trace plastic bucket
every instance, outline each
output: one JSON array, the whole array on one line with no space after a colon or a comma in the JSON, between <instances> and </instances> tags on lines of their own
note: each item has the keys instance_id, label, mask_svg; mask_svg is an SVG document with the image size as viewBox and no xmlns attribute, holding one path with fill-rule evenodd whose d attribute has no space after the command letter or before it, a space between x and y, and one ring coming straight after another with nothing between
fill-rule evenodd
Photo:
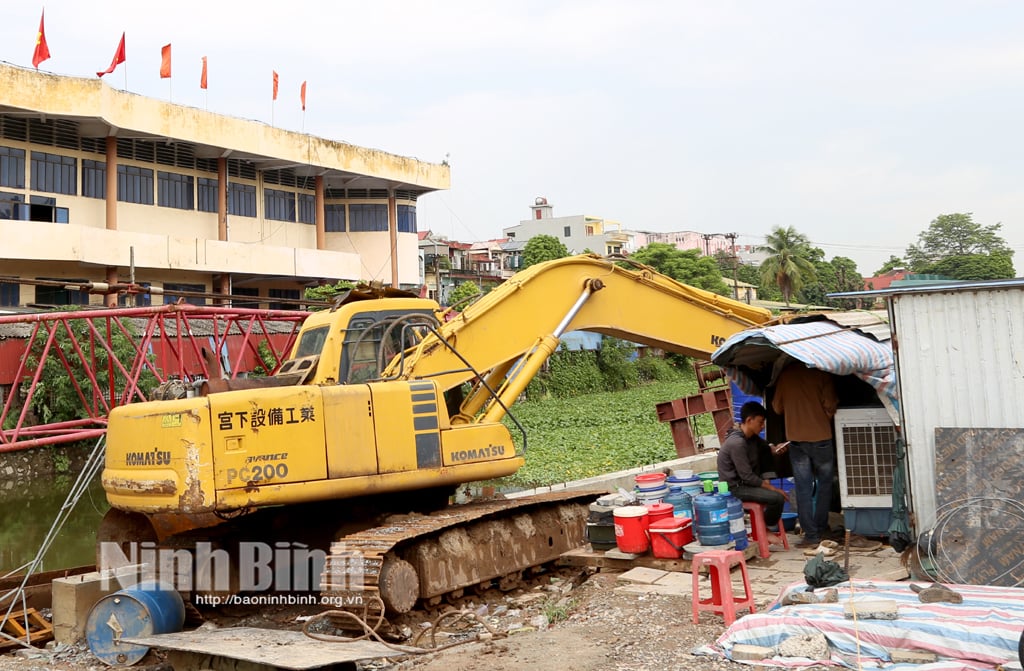
<instances>
[{"instance_id":1,"label":"plastic bucket","mask_svg":"<svg viewBox=\"0 0 1024 671\"><path fill-rule=\"evenodd\" d=\"M639 474L634 477L636 488L643 491L660 488L665 485L666 478L666 474L658 472L653 473L645 473Z\"/></svg>"},{"instance_id":2,"label":"plastic bucket","mask_svg":"<svg viewBox=\"0 0 1024 671\"><path fill-rule=\"evenodd\" d=\"M693 542L693 532L690 518L662 519L651 524L649 529L652 554L656 557L673 559L681 557L684 546Z\"/></svg>"},{"instance_id":3,"label":"plastic bucket","mask_svg":"<svg viewBox=\"0 0 1024 671\"><path fill-rule=\"evenodd\" d=\"M652 526L655 522L673 517L674 511L674 506L670 503L659 502L644 506L648 509L648 527Z\"/></svg>"},{"instance_id":4,"label":"plastic bucket","mask_svg":"<svg viewBox=\"0 0 1024 671\"><path fill-rule=\"evenodd\" d=\"M696 532L701 545L709 546L726 545L733 540L731 530L726 497L714 494L703 494L693 498L694 513L696 521Z\"/></svg>"},{"instance_id":5,"label":"plastic bucket","mask_svg":"<svg viewBox=\"0 0 1024 671\"><path fill-rule=\"evenodd\" d=\"M133 587L119 591L101 598L91 609L86 622L86 637L89 648L98 659L111 666L125 666L134 664L143 658L150 649L146 646L122 642L123 638L140 637L180 631L185 620L185 610L181 596L171 586L154 581L144 581Z\"/></svg>"},{"instance_id":6,"label":"plastic bucket","mask_svg":"<svg viewBox=\"0 0 1024 671\"><path fill-rule=\"evenodd\" d=\"M660 502L669 492L669 487L663 486L658 488L645 490L640 490L638 489L634 491L636 498L640 499L642 503L649 503Z\"/></svg>"},{"instance_id":7,"label":"plastic bucket","mask_svg":"<svg viewBox=\"0 0 1024 671\"><path fill-rule=\"evenodd\" d=\"M587 522L586 527L586 535L587 541L591 544L593 551L604 551L615 548L617 544L614 527L614 523L603 523Z\"/></svg>"},{"instance_id":8,"label":"plastic bucket","mask_svg":"<svg viewBox=\"0 0 1024 671\"><path fill-rule=\"evenodd\" d=\"M623 552L634 554L641 554L646 553L649 547L648 530L649 521L647 508L643 506L625 506L615 509L613 514L616 543L619 549Z\"/></svg>"}]
</instances>

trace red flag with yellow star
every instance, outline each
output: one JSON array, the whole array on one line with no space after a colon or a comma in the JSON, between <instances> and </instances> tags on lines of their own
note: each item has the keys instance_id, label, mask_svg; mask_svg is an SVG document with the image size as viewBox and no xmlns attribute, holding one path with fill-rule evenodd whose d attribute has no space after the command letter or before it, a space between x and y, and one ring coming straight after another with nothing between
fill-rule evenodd
<instances>
[{"instance_id":1,"label":"red flag with yellow star","mask_svg":"<svg viewBox=\"0 0 1024 671\"><path fill-rule=\"evenodd\" d=\"M45 11L41 16L32 62L33 66L38 69L40 63L50 58L50 54L45 36L44 21Z\"/></svg>"}]
</instances>

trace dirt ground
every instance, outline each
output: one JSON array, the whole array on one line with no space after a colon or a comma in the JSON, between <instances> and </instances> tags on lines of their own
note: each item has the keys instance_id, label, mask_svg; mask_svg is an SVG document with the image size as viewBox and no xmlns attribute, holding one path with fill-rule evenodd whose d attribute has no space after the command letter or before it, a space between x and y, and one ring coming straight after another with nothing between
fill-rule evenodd
<instances>
[{"instance_id":1,"label":"dirt ground","mask_svg":"<svg viewBox=\"0 0 1024 671\"><path fill-rule=\"evenodd\" d=\"M618 572L566 569L541 576L525 588L506 594L494 590L462 599L448 608L462 609L468 615L459 621L443 620L436 629L437 645L456 644L446 650L411 656L397 656L359 662L357 668L367 671L507 671L527 669L538 671L562 671L581 669L624 671L647 669L718 670L757 668L732 662L721 657L693 656L692 649L712 643L726 630L720 617L704 613L698 626L692 623L689 596L616 592ZM0 671L89 671L106 669L83 644L75 647L63 646L0 656ZM222 612L206 626L243 626L299 629L302 625L296 611L265 611L253 614ZM428 635L441 610L410 614L397 623L408 645L421 632ZM154 650L134 669L164 670L172 668ZM494 633L490 640L476 641L477 635ZM429 636L420 636L420 645L429 646Z\"/></svg>"}]
</instances>

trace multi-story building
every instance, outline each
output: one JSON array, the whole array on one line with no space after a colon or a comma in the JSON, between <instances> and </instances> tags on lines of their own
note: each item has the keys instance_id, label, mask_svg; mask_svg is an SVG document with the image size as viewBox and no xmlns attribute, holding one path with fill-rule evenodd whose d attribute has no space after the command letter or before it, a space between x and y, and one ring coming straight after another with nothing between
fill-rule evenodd
<instances>
[{"instance_id":1,"label":"multi-story building","mask_svg":"<svg viewBox=\"0 0 1024 671\"><path fill-rule=\"evenodd\" d=\"M426 297L433 299L443 305L447 303L447 297L453 288L451 276L453 266L452 243L446 238L439 236L428 230L418 232L420 256L422 260L422 274L423 284L426 288Z\"/></svg>"},{"instance_id":2,"label":"multi-story building","mask_svg":"<svg viewBox=\"0 0 1024 671\"><path fill-rule=\"evenodd\" d=\"M246 305L274 305L277 300L299 298L304 286L328 280L379 280L392 286L413 287L420 285L415 202L423 194L450 186L449 166L425 162L115 90L98 79L56 76L0 63L0 277L0 305L88 303L91 296L63 287L88 282L115 285L129 281L154 290L225 294L246 297ZM90 302L115 304L118 295L92 296ZM156 302L178 300L169 294Z\"/></svg>"},{"instance_id":3,"label":"multi-story building","mask_svg":"<svg viewBox=\"0 0 1024 671\"><path fill-rule=\"evenodd\" d=\"M572 254L588 251L603 255L614 254L632 250L630 235L622 230L618 222L588 215L577 215L561 217L553 217L553 206L543 197L538 197L531 207L532 217L526 220L521 220L519 224L503 229L503 235L513 241L524 243L534 236L547 235L558 238Z\"/></svg>"}]
</instances>

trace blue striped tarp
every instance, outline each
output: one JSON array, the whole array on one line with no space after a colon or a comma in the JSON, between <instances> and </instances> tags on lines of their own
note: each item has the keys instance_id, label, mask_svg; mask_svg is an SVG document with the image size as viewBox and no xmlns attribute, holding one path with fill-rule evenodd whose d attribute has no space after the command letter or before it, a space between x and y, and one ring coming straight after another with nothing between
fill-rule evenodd
<instances>
[{"instance_id":1,"label":"blue striped tarp","mask_svg":"<svg viewBox=\"0 0 1024 671\"><path fill-rule=\"evenodd\" d=\"M727 374L747 394L763 394L764 388L772 383L779 370L773 368L772 360L779 357L764 350L773 349L807 365L840 376L853 375L871 385L887 407L898 409L895 368L891 343L880 342L853 329L828 321L815 321L806 323L777 325L746 330L729 337L713 354L710 360L725 370ZM759 367L755 368L743 363L745 355L757 352L753 358L758 359Z\"/></svg>"},{"instance_id":2,"label":"blue striped tarp","mask_svg":"<svg viewBox=\"0 0 1024 671\"><path fill-rule=\"evenodd\" d=\"M818 660L779 656L756 662L760 665L795 668L821 664L858 669L879 668L895 671L994 671L1017 659L1017 647L1024 618L1024 590L999 586L947 585L962 595L962 603L922 603L906 582L854 580L836 585L839 602L781 606L782 596L806 589L806 583L800 582L788 586L766 612L759 612L740 618L711 646L700 649L701 654L719 654L731 659L734 646L741 643L774 648L791 636L824 635L829 644L830 658ZM895 601L898 615L895 620L851 619L844 616L844 603L850 600L885 599ZM891 664L891 652L897 649L933 652L939 661L921 665Z\"/></svg>"}]
</instances>

